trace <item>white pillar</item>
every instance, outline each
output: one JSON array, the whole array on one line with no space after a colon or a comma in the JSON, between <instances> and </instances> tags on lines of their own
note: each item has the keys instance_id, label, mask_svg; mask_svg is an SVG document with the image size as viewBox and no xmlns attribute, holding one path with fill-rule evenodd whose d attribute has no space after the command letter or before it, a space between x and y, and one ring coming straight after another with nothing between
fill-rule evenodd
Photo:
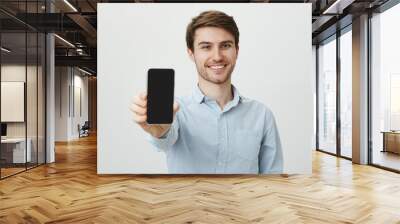
<instances>
[{"instance_id":1,"label":"white pillar","mask_svg":"<svg viewBox=\"0 0 400 224\"><path fill-rule=\"evenodd\" d=\"M55 146L54 142L55 126L55 45L54 34L50 33L46 35L46 97L46 163L51 163L55 162ZM50 1L46 1L47 12L54 12L54 6Z\"/></svg>"},{"instance_id":2,"label":"white pillar","mask_svg":"<svg viewBox=\"0 0 400 224\"><path fill-rule=\"evenodd\" d=\"M54 143L55 123L55 55L54 51L55 46L54 41L54 35L50 33L46 36L47 43L46 41L47 49L46 55L47 65L46 87L47 85L46 94L46 101L47 105L46 112L47 117L46 118L46 146L47 144L46 153L46 163L51 163L55 161L55 147Z\"/></svg>"}]
</instances>

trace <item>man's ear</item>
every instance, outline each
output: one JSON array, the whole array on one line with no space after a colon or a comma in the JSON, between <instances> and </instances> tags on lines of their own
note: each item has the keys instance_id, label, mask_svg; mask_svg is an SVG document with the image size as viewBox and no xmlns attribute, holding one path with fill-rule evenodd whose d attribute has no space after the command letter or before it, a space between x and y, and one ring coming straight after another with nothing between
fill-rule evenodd
<instances>
[{"instance_id":1,"label":"man's ear","mask_svg":"<svg viewBox=\"0 0 400 224\"><path fill-rule=\"evenodd\" d=\"M194 62L194 55L191 49L187 48L187 52L191 60Z\"/></svg>"},{"instance_id":2,"label":"man's ear","mask_svg":"<svg viewBox=\"0 0 400 224\"><path fill-rule=\"evenodd\" d=\"M236 59L238 57L239 51L239 45L237 45L236 50Z\"/></svg>"}]
</instances>

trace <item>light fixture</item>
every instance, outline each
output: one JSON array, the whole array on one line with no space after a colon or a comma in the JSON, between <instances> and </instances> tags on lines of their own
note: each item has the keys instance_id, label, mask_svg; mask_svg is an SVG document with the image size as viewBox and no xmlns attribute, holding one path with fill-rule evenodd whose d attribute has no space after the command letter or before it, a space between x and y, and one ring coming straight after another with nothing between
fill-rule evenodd
<instances>
[{"instance_id":1,"label":"light fixture","mask_svg":"<svg viewBox=\"0 0 400 224\"><path fill-rule=\"evenodd\" d=\"M84 54L83 49L79 48L77 48L76 51L78 55L83 55Z\"/></svg>"},{"instance_id":2,"label":"light fixture","mask_svg":"<svg viewBox=\"0 0 400 224\"><path fill-rule=\"evenodd\" d=\"M339 14L343 13L343 9L344 9L355 1L356 0L337 0L326 9L324 11L322 14Z\"/></svg>"},{"instance_id":3,"label":"light fixture","mask_svg":"<svg viewBox=\"0 0 400 224\"><path fill-rule=\"evenodd\" d=\"M12 51L4 47L1 47L1 51L3 51L7 53L10 53Z\"/></svg>"},{"instance_id":4,"label":"light fixture","mask_svg":"<svg viewBox=\"0 0 400 224\"><path fill-rule=\"evenodd\" d=\"M68 45L74 48L75 48L75 45L74 45L65 39L60 36L56 34L54 34L56 37Z\"/></svg>"},{"instance_id":5,"label":"light fixture","mask_svg":"<svg viewBox=\"0 0 400 224\"><path fill-rule=\"evenodd\" d=\"M64 0L64 1L74 12L78 12L78 10L69 2L67 1L69 0Z\"/></svg>"},{"instance_id":6,"label":"light fixture","mask_svg":"<svg viewBox=\"0 0 400 224\"><path fill-rule=\"evenodd\" d=\"M77 66L78 70L79 70L84 73L90 75L88 76L92 76L92 74L87 71L82 69L78 67Z\"/></svg>"}]
</instances>

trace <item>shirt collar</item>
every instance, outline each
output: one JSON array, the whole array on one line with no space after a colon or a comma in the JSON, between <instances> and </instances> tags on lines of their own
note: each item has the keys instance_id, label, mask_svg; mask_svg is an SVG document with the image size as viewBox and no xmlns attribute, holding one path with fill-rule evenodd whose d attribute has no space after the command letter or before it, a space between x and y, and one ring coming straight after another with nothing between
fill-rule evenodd
<instances>
[{"instance_id":1,"label":"shirt collar","mask_svg":"<svg viewBox=\"0 0 400 224\"><path fill-rule=\"evenodd\" d=\"M195 101L196 102L200 104L204 102L206 98L206 97L202 92L197 84L194 89L193 94L193 98ZM243 96L241 96L238 90L232 85L233 94L234 94L232 102L235 106L236 105L243 99Z\"/></svg>"}]
</instances>

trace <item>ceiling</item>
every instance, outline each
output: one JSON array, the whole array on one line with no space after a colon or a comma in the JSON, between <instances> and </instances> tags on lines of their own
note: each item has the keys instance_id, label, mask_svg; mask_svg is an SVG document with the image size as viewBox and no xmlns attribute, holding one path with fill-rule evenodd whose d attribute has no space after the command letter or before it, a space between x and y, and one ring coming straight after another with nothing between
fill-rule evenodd
<instances>
[{"instance_id":1,"label":"ceiling","mask_svg":"<svg viewBox=\"0 0 400 224\"><path fill-rule=\"evenodd\" d=\"M9 38L1 42L7 41L12 48L22 51L26 49L17 46L24 46L25 40L22 36L27 27L30 31L49 32L55 32L60 38L55 38L56 52L56 65L67 65L84 67L96 73L97 43L97 3L153 3L184 2L185 1L145 0L47 0L47 9L46 6L46 0L23 1L19 0L1 0L0 5L0 19L1 29L4 34L2 38ZM339 4L335 3L336 0L263 0L241 1L225 1L201 0L197 1L186 1L186 2L235 2L272 3L312 3L312 35L314 44L335 33L338 26L337 20L341 20L340 26L345 26L351 23L352 17L364 12L367 10L371 10L387 2L389 0L339 0ZM30 43L27 50L29 53L36 47L34 43ZM69 44L62 40L66 40Z\"/></svg>"}]
</instances>

